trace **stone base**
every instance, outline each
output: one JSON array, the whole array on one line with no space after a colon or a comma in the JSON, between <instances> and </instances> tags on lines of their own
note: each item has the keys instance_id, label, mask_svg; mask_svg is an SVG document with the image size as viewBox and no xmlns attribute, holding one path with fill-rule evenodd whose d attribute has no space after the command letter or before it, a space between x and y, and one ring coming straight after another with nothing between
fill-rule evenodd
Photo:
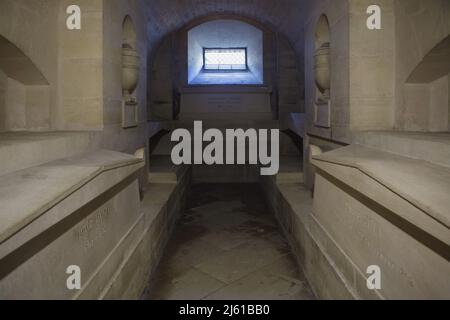
<instances>
[{"instance_id":1,"label":"stone base","mask_svg":"<svg viewBox=\"0 0 450 320\"><path fill-rule=\"evenodd\" d=\"M351 146L314 157L314 164L317 168L314 197L301 184L291 183L277 183L274 178L263 178L262 182L269 201L290 243L295 256L317 296L322 299L450 299L450 280L448 212L448 198L447 193L449 182L448 169L416 160L384 153L382 151L355 146ZM368 290L367 285L367 268L373 265L381 268L381 290Z\"/></svg>"},{"instance_id":2,"label":"stone base","mask_svg":"<svg viewBox=\"0 0 450 320\"><path fill-rule=\"evenodd\" d=\"M144 195L144 199L141 203L141 208L142 216L132 231L134 240L133 244L128 254L123 259L121 264L105 289L100 296L94 298L109 299L139 299L153 276L157 268L166 246L181 212L185 199L186 191L191 182L191 174L190 170L185 170L178 180L178 184L150 184Z\"/></svg>"},{"instance_id":3,"label":"stone base","mask_svg":"<svg viewBox=\"0 0 450 320\"><path fill-rule=\"evenodd\" d=\"M446 231L429 222L420 225L418 220L415 225L398 217L375 201L375 195L382 196L378 190L371 200L362 194L371 189L362 185L357 190L353 190L331 175L319 170L316 176L315 198L314 205L311 193L300 184L294 183L276 183L276 179L266 177L261 180L268 200L288 239L297 262L304 272L317 297L321 299L450 299L450 264L448 260L449 246L445 243ZM381 290L368 290L366 269L373 264L381 268ZM404 214L412 213L414 209L410 203L391 193L391 199L387 203L392 206L409 205L409 209L398 207L398 212ZM353 182L363 181L358 177L354 177ZM428 235L426 230L436 232ZM319 166L324 169L324 165Z\"/></svg>"},{"instance_id":4,"label":"stone base","mask_svg":"<svg viewBox=\"0 0 450 320\"><path fill-rule=\"evenodd\" d=\"M312 202L311 193L302 184L292 183L277 184L274 177L264 177L261 182L266 196L271 208L276 216L288 241L299 268L303 271L315 295L320 299L356 299L360 298L342 274L335 267L335 261L346 261L342 252L312 216ZM377 298L377 295L370 295L366 298Z\"/></svg>"}]
</instances>

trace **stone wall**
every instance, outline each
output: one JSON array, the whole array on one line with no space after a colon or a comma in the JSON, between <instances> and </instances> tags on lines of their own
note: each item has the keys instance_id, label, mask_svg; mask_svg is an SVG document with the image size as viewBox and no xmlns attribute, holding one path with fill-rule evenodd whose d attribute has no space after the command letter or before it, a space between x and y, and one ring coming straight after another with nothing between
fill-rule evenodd
<instances>
[{"instance_id":1,"label":"stone wall","mask_svg":"<svg viewBox=\"0 0 450 320\"><path fill-rule=\"evenodd\" d=\"M0 70L0 108L2 115L0 122L0 131L23 130L29 129L38 130L46 130L55 125L54 113L56 113L58 92L57 86L58 72L57 64L58 58L58 33L57 29L58 11L58 1L15 1L5 0L0 3L0 39L2 55L2 61L0 69L7 66L8 70ZM43 88L42 94L38 93L39 88L33 90L28 94L28 90L31 85L36 86L44 85L48 88Z\"/></svg>"},{"instance_id":2,"label":"stone wall","mask_svg":"<svg viewBox=\"0 0 450 320\"><path fill-rule=\"evenodd\" d=\"M58 1L58 18L56 29L58 33L59 62L58 77L58 105L55 113L56 129L61 130L101 130L103 126L103 72L103 48L102 44L103 32L103 0L73 2L69 0ZM81 9L81 30L68 30L66 26L66 20L68 16L65 9L72 4L78 4Z\"/></svg>"},{"instance_id":3,"label":"stone wall","mask_svg":"<svg viewBox=\"0 0 450 320\"><path fill-rule=\"evenodd\" d=\"M147 56L148 50L146 41L147 37L146 24L146 13L140 0L131 1L112 0L104 1L103 42L103 65L102 76L104 80L102 89L103 95L103 132L102 147L128 153L133 153L140 148L146 147L147 127ZM126 129L122 128L122 55L122 46L124 35L123 24L128 15L131 19L136 36L136 45L140 60L139 81L135 93L136 98L138 105L138 119L136 127Z\"/></svg>"},{"instance_id":4,"label":"stone wall","mask_svg":"<svg viewBox=\"0 0 450 320\"><path fill-rule=\"evenodd\" d=\"M349 97L349 18L349 6L346 0L332 1L322 0L320 1L308 1L305 10L305 80L305 106L307 118L307 132L313 135L329 139L344 141L348 141L350 122ZM331 128L322 128L314 125L314 105L316 97L316 88L314 72L314 55L316 39L316 30L319 19L324 14L328 20L330 36L331 54L330 52L331 94Z\"/></svg>"},{"instance_id":5,"label":"stone wall","mask_svg":"<svg viewBox=\"0 0 450 320\"><path fill-rule=\"evenodd\" d=\"M320 1L306 1L305 12L305 95L306 130L307 134L304 140L304 160L305 182L309 188L313 189L314 181L314 171L309 158L311 143L327 150L340 147L342 142L349 143L351 134L350 129L350 56L349 48L350 42L350 6L347 0L322 0ZM319 20L323 15L327 18L329 29L329 37L331 49L330 56L330 77L331 83L330 98L331 102L330 119L330 128L315 126L315 104L317 91L314 68L314 53L316 49L316 39Z\"/></svg>"},{"instance_id":6,"label":"stone wall","mask_svg":"<svg viewBox=\"0 0 450 320\"><path fill-rule=\"evenodd\" d=\"M396 28L396 75L395 79L396 91L395 128L402 130L435 131L448 131L448 124L442 123L442 118L448 118L448 109L440 110L441 115L433 115L433 103L428 95L446 100L445 95L448 95L448 89L444 89L447 76L441 79L436 78L431 80L439 80L430 84L429 80L411 82L409 78L420 64L435 47L450 35L450 2L443 0L418 0L414 1L402 0L395 0ZM448 64L438 68L448 69Z\"/></svg>"},{"instance_id":7,"label":"stone wall","mask_svg":"<svg viewBox=\"0 0 450 320\"><path fill-rule=\"evenodd\" d=\"M350 40L349 44L350 60L350 123L352 131L369 130L388 130L393 128L394 120L395 93L394 88L395 64L395 28L394 5L393 1L387 0L371 1L365 0L350 1ZM382 30L371 30L367 28L367 20L369 16L366 11L370 5L379 5L382 11Z\"/></svg>"}]
</instances>

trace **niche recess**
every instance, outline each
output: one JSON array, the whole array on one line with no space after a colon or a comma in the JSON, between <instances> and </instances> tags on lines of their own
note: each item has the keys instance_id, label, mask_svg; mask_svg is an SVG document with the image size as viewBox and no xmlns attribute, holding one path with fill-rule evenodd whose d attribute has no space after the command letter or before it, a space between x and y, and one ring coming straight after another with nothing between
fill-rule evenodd
<instances>
[{"instance_id":1,"label":"niche recess","mask_svg":"<svg viewBox=\"0 0 450 320\"><path fill-rule=\"evenodd\" d=\"M127 128L136 127L138 124L138 105L136 97L136 89L139 79L139 74L140 68L139 57L136 46L137 42L135 28L133 23L131 17L127 16L123 23L122 63L122 88L123 92L122 103L122 127Z\"/></svg>"},{"instance_id":2,"label":"niche recess","mask_svg":"<svg viewBox=\"0 0 450 320\"><path fill-rule=\"evenodd\" d=\"M438 132L450 132L450 36L448 36L430 51L416 67L410 75L405 85L404 99L404 125L403 129L411 131Z\"/></svg>"},{"instance_id":3,"label":"niche recess","mask_svg":"<svg viewBox=\"0 0 450 320\"><path fill-rule=\"evenodd\" d=\"M326 16L322 15L319 20L316 27L315 40L314 63L314 69L316 89L315 102L314 125L327 128L331 127L331 97L330 92L331 88L330 77L330 29L328 20Z\"/></svg>"},{"instance_id":4,"label":"niche recess","mask_svg":"<svg viewBox=\"0 0 450 320\"><path fill-rule=\"evenodd\" d=\"M49 84L47 80L30 58L11 42L0 35L0 132L15 131L37 131L48 130L50 127L50 95Z\"/></svg>"}]
</instances>

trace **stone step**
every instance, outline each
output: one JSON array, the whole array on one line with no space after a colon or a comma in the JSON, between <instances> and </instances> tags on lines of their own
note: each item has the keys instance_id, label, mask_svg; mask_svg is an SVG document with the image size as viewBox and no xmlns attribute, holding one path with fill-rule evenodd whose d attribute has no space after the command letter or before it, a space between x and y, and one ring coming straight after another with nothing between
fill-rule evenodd
<instances>
[{"instance_id":1,"label":"stone step","mask_svg":"<svg viewBox=\"0 0 450 320\"><path fill-rule=\"evenodd\" d=\"M304 176L303 172L281 172L277 175L276 179L276 183L279 184L294 183L303 184L304 182Z\"/></svg>"},{"instance_id":2,"label":"stone step","mask_svg":"<svg viewBox=\"0 0 450 320\"><path fill-rule=\"evenodd\" d=\"M273 119L273 113L268 111L266 112L249 112L245 113L235 112L210 113L207 112L203 113L190 113L184 112L179 115L180 119L187 121L193 121L197 120L208 121L214 120L220 117L222 120L226 120L230 123L233 123L236 119L244 117L249 121L269 121ZM231 126L234 128L237 126Z\"/></svg>"},{"instance_id":3,"label":"stone step","mask_svg":"<svg viewBox=\"0 0 450 320\"><path fill-rule=\"evenodd\" d=\"M279 123L277 120L267 119L262 120L258 119L246 119L239 118L231 119L219 119L215 118L213 119L206 119L202 120L202 124L204 129L212 128L223 129L234 129L239 128L246 129L250 128L261 129L274 129L279 127ZM172 129L182 128L191 129L194 127L194 120L181 119L176 121L171 122Z\"/></svg>"}]
</instances>

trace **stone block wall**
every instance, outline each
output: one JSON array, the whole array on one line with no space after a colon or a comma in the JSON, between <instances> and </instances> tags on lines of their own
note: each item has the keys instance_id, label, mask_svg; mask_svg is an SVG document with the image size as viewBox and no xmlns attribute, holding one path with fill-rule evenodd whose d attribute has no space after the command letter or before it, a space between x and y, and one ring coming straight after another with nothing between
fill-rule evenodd
<instances>
[{"instance_id":1,"label":"stone block wall","mask_svg":"<svg viewBox=\"0 0 450 320\"><path fill-rule=\"evenodd\" d=\"M130 1L114 0L103 1L103 35L102 44L103 52L102 57L103 65L102 74L103 80L102 84L103 104L103 115L102 119L103 129L102 147L128 153L134 153L136 150L147 146L147 64L148 46L147 48L146 12L141 1L137 0ZM139 81L135 93L138 105L137 109L138 119L136 127L126 129L122 128L122 50L121 50L124 37L124 31L123 27L124 21L127 16L131 18L136 36L136 46L140 61L139 68Z\"/></svg>"},{"instance_id":2,"label":"stone block wall","mask_svg":"<svg viewBox=\"0 0 450 320\"><path fill-rule=\"evenodd\" d=\"M427 72L426 68L418 69L434 48L450 35L450 2L443 0L424 1L420 0L413 1L401 0L395 0L395 13L396 54L395 58L396 64L395 86L396 94L395 125L396 129L410 131L449 131L448 123L442 121L448 118L450 102L448 95L449 89L445 87L445 83L449 81L447 75L439 79L435 78L431 84L428 80L419 81L416 77ZM444 64L439 68L448 70L449 66ZM415 79L409 79L414 73Z\"/></svg>"},{"instance_id":3,"label":"stone block wall","mask_svg":"<svg viewBox=\"0 0 450 320\"><path fill-rule=\"evenodd\" d=\"M349 86L350 90L350 128L352 132L368 130L393 130L394 120L395 98L394 84L395 70L395 17L393 1L387 0L371 1L367 0L351 0L349 4L350 18L350 40L349 44L350 62L349 68L350 72ZM367 8L371 5L379 5L382 11L381 30L371 30L367 28Z\"/></svg>"},{"instance_id":4,"label":"stone block wall","mask_svg":"<svg viewBox=\"0 0 450 320\"><path fill-rule=\"evenodd\" d=\"M305 104L307 124L307 132L313 135L328 139L349 142L350 113L349 104L350 99L349 92L350 71L349 50L349 5L347 0L330 1L325 0L319 1L308 1L305 10ZM331 91L331 128L323 128L314 126L314 107L316 96L316 88L314 72L314 56L316 36L316 30L319 19L323 14L327 17L329 25L331 49L330 57Z\"/></svg>"}]
</instances>

